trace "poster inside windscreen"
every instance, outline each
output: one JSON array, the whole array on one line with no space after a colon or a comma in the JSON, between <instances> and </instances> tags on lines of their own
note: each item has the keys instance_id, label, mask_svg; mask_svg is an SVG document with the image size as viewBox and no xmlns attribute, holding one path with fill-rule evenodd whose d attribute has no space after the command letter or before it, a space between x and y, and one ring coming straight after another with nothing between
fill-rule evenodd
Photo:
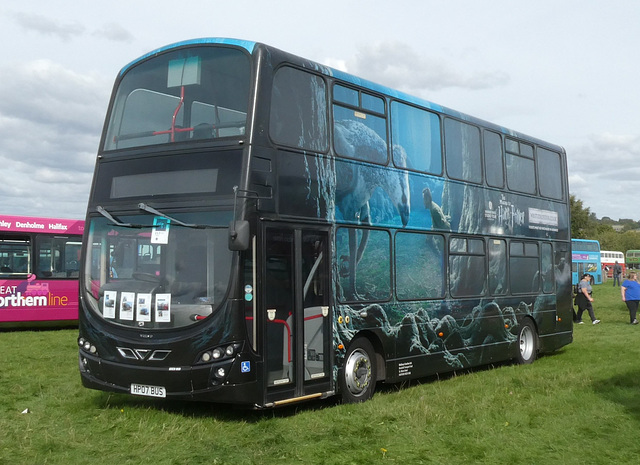
<instances>
[{"instance_id":1,"label":"poster inside windscreen","mask_svg":"<svg viewBox=\"0 0 640 465\"><path fill-rule=\"evenodd\" d=\"M151 243L156 244L168 244L169 233L170 225L170 220L166 218L160 217L155 217L154 219L151 238Z\"/></svg>"}]
</instances>

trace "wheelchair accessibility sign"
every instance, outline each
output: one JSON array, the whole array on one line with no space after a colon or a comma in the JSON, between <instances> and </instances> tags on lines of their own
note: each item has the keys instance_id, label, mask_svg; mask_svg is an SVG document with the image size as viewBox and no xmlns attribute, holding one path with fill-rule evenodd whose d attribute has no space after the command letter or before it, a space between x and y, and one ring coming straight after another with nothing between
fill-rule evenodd
<instances>
[{"instance_id":1,"label":"wheelchair accessibility sign","mask_svg":"<svg viewBox=\"0 0 640 465\"><path fill-rule=\"evenodd\" d=\"M250 361L245 361L241 362L241 373L249 373L251 370Z\"/></svg>"}]
</instances>

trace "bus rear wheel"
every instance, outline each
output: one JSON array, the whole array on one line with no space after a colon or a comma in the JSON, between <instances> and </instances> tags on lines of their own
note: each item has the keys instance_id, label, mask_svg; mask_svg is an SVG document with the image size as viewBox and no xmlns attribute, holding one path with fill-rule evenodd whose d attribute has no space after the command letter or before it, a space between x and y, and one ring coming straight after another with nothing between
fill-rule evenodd
<instances>
[{"instance_id":1,"label":"bus rear wheel","mask_svg":"<svg viewBox=\"0 0 640 465\"><path fill-rule=\"evenodd\" d=\"M537 344L538 346L537 333L534 324L530 319L524 319L518 332L517 341L518 345L517 362L520 364L530 364L534 362L537 354Z\"/></svg>"},{"instance_id":2,"label":"bus rear wheel","mask_svg":"<svg viewBox=\"0 0 640 465\"><path fill-rule=\"evenodd\" d=\"M353 340L349 347L345 357L345 361L339 381L343 403L355 403L367 401L373 396L375 389L377 374L375 351L371 343L365 338L361 337Z\"/></svg>"}]
</instances>

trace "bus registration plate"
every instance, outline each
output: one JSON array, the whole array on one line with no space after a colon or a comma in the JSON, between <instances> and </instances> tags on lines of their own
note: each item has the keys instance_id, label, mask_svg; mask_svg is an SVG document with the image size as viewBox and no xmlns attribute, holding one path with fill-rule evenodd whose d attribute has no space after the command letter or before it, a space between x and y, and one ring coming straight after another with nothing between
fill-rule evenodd
<instances>
[{"instance_id":1,"label":"bus registration plate","mask_svg":"<svg viewBox=\"0 0 640 465\"><path fill-rule=\"evenodd\" d=\"M157 386L147 385L132 383L130 387L130 393L134 395L165 398L166 396L166 389L161 386Z\"/></svg>"}]
</instances>

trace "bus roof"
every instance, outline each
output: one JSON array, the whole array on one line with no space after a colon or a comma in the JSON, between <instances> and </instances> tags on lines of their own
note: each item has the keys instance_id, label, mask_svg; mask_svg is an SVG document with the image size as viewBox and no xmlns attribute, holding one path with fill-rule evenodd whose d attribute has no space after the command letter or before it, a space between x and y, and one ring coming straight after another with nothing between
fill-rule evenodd
<instances>
[{"instance_id":1,"label":"bus roof","mask_svg":"<svg viewBox=\"0 0 640 465\"><path fill-rule=\"evenodd\" d=\"M322 70L325 74L355 85L395 98L441 113L488 128L509 136L525 139L542 146L565 153L562 147L521 133L463 113L405 93L330 67L314 62L318 70ZM120 72L120 77L130 68L139 62L166 51L185 46L208 44L215 44L232 45L242 48L251 53L259 46L274 50L275 48L262 43L238 39L210 37L186 40L167 45L154 50L134 60L122 68Z\"/></svg>"},{"instance_id":2,"label":"bus roof","mask_svg":"<svg viewBox=\"0 0 640 465\"><path fill-rule=\"evenodd\" d=\"M83 234L84 230L84 220L35 217L3 215L0 215L0 232L16 232L35 233L62 234Z\"/></svg>"}]
</instances>

